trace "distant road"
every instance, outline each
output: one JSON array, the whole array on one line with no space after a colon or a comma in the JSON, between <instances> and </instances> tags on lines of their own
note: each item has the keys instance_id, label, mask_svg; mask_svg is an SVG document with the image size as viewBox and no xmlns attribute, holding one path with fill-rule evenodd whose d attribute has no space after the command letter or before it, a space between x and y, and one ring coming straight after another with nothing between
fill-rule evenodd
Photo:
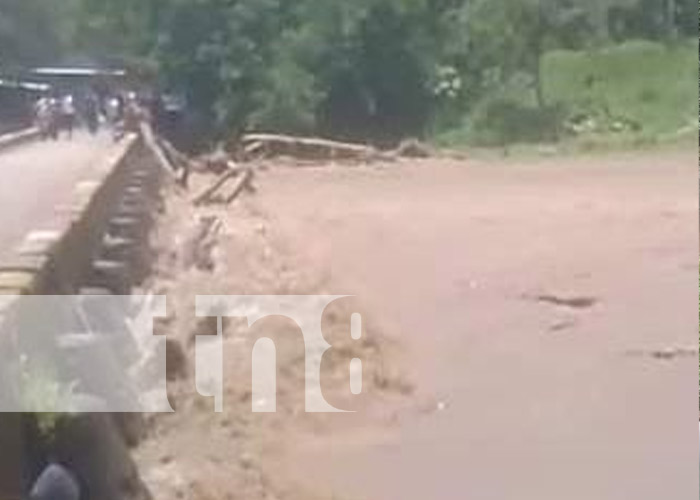
<instances>
[{"instance_id":1,"label":"distant road","mask_svg":"<svg viewBox=\"0 0 700 500\"><path fill-rule=\"evenodd\" d=\"M75 184L83 180L88 180L96 174L96 167L102 158L106 157L113 146L108 135L104 134L94 138L78 131L71 142L67 139L45 142L38 141L0 151L0 241L0 263L21 243L28 232L52 227L58 217L68 216L60 210L71 202Z\"/></svg>"}]
</instances>

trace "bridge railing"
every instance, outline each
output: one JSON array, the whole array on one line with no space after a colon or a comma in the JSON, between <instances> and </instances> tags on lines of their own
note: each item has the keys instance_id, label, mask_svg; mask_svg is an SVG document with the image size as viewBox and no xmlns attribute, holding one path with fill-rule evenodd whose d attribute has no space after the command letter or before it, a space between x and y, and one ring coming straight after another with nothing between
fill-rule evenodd
<instances>
[{"instance_id":1,"label":"bridge railing","mask_svg":"<svg viewBox=\"0 0 700 500\"><path fill-rule=\"evenodd\" d=\"M0 350L22 355L21 333L5 327L14 308L23 295L129 294L143 276L149 259L148 234L159 203L159 184L162 171L137 134L130 134L121 140L114 153L96 166L97 175L75 186L73 203L67 208L69 217L59 217L55 227L29 232L20 247L0 264ZM91 497L110 499L122 498L120 490L126 484L139 488L127 447L130 432L138 432L139 418L135 414L133 422L128 415L84 415L71 417L69 427L80 434L83 441L91 444L91 450L84 450L83 470L77 471L90 483ZM25 444L38 439L36 435L26 435L26 419L33 416L5 413L0 408L0 472L0 498L14 499L26 498L23 484L28 478L22 476L23 454L33 447ZM13 145L29 139L32 133L0 143Z\"/></svg>"}]
</instances>

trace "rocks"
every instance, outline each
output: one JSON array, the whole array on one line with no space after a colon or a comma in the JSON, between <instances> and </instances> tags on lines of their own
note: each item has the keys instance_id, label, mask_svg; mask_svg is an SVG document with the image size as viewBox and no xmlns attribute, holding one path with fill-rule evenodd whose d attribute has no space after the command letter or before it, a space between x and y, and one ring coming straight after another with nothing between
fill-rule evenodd
<instances>
[{"instance_id":1,"label":"rocks","mask_svg":"<svg viewBox=\"0 0 700 500\"><path fill-rule=\"evenodd\" d=\"M649 349L633 349L627 351L627 355L637 357L646 357L660 361L675 361L680 359L697 360L699 352L697 347L685 347L670 346L666 347Z\"/></svg>"},{"instance_id":2,"label":"rocks","mask_svg":"<svg viewBox=\"0 0 700 500\"><path fill-rule=\"evenodd\" d=\"M599 302L598 298L586 296L573 296L567 297L550 294L539 294L531 298L537 302L551 304L551 305L576 309L587 309L592 307Z\"/></svg>"},{"instance_id":3,"label":"rocks","mask_svg":"<svg viewBox=\"0 0 700 500\"><path fill-rule=\"evenodd\" d=\"M29 496L30 500L80 500L80 488L77 480L73 474L66 468L60 464L52 463L47 466L33 485Z\"/></svg>"}]
</instances>

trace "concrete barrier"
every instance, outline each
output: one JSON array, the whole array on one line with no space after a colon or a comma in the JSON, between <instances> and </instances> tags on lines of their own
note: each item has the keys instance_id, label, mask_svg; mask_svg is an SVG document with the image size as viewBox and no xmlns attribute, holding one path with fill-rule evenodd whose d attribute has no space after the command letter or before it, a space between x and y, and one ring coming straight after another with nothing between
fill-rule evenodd
<instances>
[{"instance_id":1,"label":"concrete barrier","mask_svg":"<svg viewBox=\"0 0 700 500\"><path fill-rule=\"evenodd\" d=\"M70 217L60 217L55 227L30 232L15 253L0 264L0 325L7 312L11 311L19 295L72 295L80 293L82 287L88 286L97 261L105 251L105 236L127 202L133 200L133 194L146 191L143 185L149 183L157 188L158 167L137 135L129 134L121 141L113 154L96 167L97 175L75 186L73 203L70 207ZM108 414L70 417L68 424L71 433L60 431L57 440L64 443L52 451L54 455L65 454L91 494L106 500L147 497L133 465L118 421ZM26 425L33 420L33 415L0 414L0 441L5 459L0 461L0 468L8 472L0 475L0 499L18 499L26 497L27 481L32 479L35 472L21 469L37 457L31 456L41 438ZM0 349L14 351L19 354L17 332L3 330L0 336ZM18 137L0 142L0 149L29 139L32 133L26 132Z\"/></svg>"},{"instance_id":2,"label":"concrete barrier","mask_svg":"<svg viewBox=\"0 0 700 500\"><path fill-rule=\"evenodd\" d=\"M24 129L16 132L0 135L0 151L12 147L17 146L38 138L40 134L39 129L35 127Z\"/></svg>"}]
</instances>

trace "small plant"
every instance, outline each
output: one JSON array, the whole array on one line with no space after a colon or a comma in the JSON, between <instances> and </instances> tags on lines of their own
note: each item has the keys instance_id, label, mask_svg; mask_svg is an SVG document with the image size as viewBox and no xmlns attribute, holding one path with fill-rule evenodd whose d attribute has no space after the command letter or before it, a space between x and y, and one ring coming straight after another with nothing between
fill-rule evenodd
<instances>
[{"instance_id":1,"label":"small plant","mask_svg":"<svg viewBox=\"0 0 700 500\"><path fill-rule=\"evenodd\" d=\"M50 370L38 367L34 364L30 364L26 357L22 357L20 364L20 377L21 381L20 390L21 405L24 412L34 414L39 432L43 439L50 440L62 419L67 415L66 413L50 412L44 410L51 408L67 408L74 396L74 385L59 382L56 377L52 375Z\"/></svg>"}]
</instances>

